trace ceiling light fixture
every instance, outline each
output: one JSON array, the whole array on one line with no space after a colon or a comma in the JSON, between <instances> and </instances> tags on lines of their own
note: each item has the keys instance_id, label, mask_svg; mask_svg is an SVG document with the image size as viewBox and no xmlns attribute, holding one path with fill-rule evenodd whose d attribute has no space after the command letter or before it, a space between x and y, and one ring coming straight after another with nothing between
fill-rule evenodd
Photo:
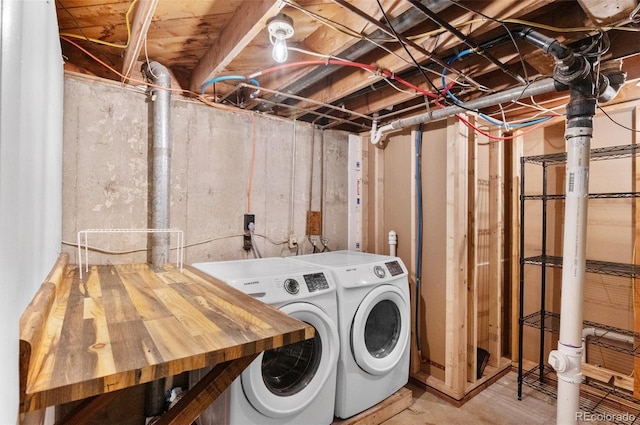
<instances>
[{"instance_id":1,"label":"ceiling light fixture","mask_svg":"<svg viewBox=\"0 0 640 425\"><path fill-rule=\"evenodd\" d=\"M273 46L272 56L275 61L279 63L284 63L287 59L288 56L286 40L287 39L294 35L293 21L290 17L282 13L281 12L267 21L267 24L271 42Z\"/></svg>"}]
</instances>

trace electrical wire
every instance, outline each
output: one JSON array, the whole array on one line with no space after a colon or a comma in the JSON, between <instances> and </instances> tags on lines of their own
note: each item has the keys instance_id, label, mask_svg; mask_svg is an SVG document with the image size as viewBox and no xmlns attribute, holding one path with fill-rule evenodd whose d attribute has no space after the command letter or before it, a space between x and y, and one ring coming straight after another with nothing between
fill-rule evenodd
<instances>
[{"instance_id":1,"label":"electrical wire","mask_svg":"<svg viewBox=\"0 0 640 425\"><path fill-rule=\"evenodd\" d=\"M60 36L64 36L89 41L94 43L122 49L125 49L129 46L131 34L130 19L130 15L132 11L134 6L138 0L133 0L130 5L125 15L125 21L127 32L127 41L125 45L114 43L108 42L103 40L91 38L86 36L80 27L79 28L83 35L74 34L74 33L63 32L59 33ZM75 21L75 18L70 12L62 3L60 0L58 0L65 10Z\"/></svg>"},{"instance_id":2,"label":"electrical wire","mask_svg":"<svg viewBox=\"0 0 640 425\"><path fill-rule=\"evenodd\" d=\"M478 133L490 139L495 140L500 140L504 141L507 140L511 140L515 138L531 132L545 125L549 122L559 117L560 116L555 116L551 117L547 120L531 126L526 130L510 136L495 136L482 130L474 125L462 116L459 114L454 115L466 125Z\"/></svg>"},{"instance_id":3,"label":"electrical wire","mask_svg":"<svg viewBox=\"0 0 640 425\"><path fill-rule=\"evenodd\" d=\"M503 117L502 121L494 119L487 115L476 110L473 110L477 115L486 121L494 125L502 127L508 130L512 128L518 128L525 127L548 121L552 117L549 116L520 123L509 123L504 120L504 111L501 107ZM447 65L472 53L474 49L467 49L462 51L447 61ZM463 106L464 102L459 99L450 91L448 91L447 96L454 100L459 106ZM442 81L444 85L447 68L444 68L442 74ZM472 109L464 108L470 111Z\"/></svg>"},{"instance_id":4,"label":"electrical wire","mask_svg":"<svg viewBox=\"0 0 640 425\"><path fill-rule=\"evenodd\" d=\"M430 85L437 91L440 96L443 96L442 92L440 91L426 75L424 71L420 65L413 56L407 48L406 43L402 42L398 34L393 26L384 9L380 1L381 0L376 0L376 1L383 16L386 21L388 26L404 50L411 59L414 65L420 72L423 77L427 82ZM445 85L443 83L443 88Z\"/></svg>"},{"instance_id":5,"label":"electrical wire","mask_svg":"<svg viewBox=\"0 0 640 425\"><path fill-rule=\"evenodd\" d=\"M150 251L150 248L135 248L128 250L111 250L89 245L86 247L91 251L111 255L124 255L141 252L146 252ZM206 239L201 241L185 244L183 248L188 248L222 240L236 238L244 237L245 233L239 233ZM288 244L288 241L275 241L267 236L262 234L254 233L255 237L260 237L266 240L273 245L281 245ZM76 242L64 241L64 240L60 242L64 245L77 248L78 244ZM176 250L180 247L171 247L170 250ZM82 245L83 248L86 245Z\"/></svg>"},{"instance_id":6,"label":"electrical wire","mask_svg":"<svg viewBox=\"0 0 640 425\"><path fill-rule=\"evenodd\" d=\"M598 105L597 107L611 122L620 127L635 133L640 133L640 129L636 129L626 126L621 123L618 122L611 117L603 108Z\"/></svg>"}]
</instances>

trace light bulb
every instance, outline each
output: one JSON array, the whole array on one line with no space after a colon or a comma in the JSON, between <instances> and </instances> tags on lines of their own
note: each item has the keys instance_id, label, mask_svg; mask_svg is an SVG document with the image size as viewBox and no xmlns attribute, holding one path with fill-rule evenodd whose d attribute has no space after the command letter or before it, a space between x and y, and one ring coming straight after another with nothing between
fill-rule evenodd
<instances>
[{"instance_id":1,"label":"light bulb","mask_svg":"<svg viewBox=\"0 0 640 425\"><path fill-rule=\"evenodd\" d=\"M276 38L274 44L272 52L272 56L275 61L279 63L283 63L287 61L288 55L286 40L283 38Z\"/></svg>"}]
</instances>

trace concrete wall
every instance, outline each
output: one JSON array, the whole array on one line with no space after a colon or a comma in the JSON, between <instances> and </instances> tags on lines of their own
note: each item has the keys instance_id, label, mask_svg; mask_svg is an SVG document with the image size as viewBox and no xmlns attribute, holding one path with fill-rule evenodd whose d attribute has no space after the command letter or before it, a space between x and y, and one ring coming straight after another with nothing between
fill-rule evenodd
<instances>
[{"instance_id":1,"label":"concrete wall","mask_svg":"<svg viewBox=\"0 0 640 425\"><path fill-rule=\"evenodd\" d=\"M53 265L60 249L61 207L62 104L63 93L62 61L54 2L41 0L27 1L4 1L0 2L0 44L1 48L0 63L0 205L0 266L2 272L0 307L0 332L3 341L0 345L0 374L2 381L0 388L0 424L16 424L19 403L18 366L18 340L19 318Z\"/></svg>"},{"instance_id":2,"label":"concrete wall","mask_svg":"<svg viewBox=\"0 0 640 425\"><path fill-rule=\"evenodd\" d=\"M184 231L187 245L185 263L254 257L243 249L243 214L255 214L258 247L264 256L294 256L296 251L284 243L291 232L300 240L298 253L311 253L312 246L305 236L307 210L323 211L323 237L329 239L329 248L334 250L347 248L347 173L348 133L314 130L310 124L248 113L224 111L197 102L173 96L171 104L171 227ZM75 242L78 230L97 228L148 228L148 153L151 117L148 96L143 92L105 81L68 74L65 83L64 171L63 188L63 231L64 250L70 252L72 264L76 262ZM89 245L116 252L143 249L138 252L124 255L89 252L90 263L146 262L146 236L126 233L122 235L90 235ZM170 261L175 261L174 250Z\"/></svg>"}]
</instances>

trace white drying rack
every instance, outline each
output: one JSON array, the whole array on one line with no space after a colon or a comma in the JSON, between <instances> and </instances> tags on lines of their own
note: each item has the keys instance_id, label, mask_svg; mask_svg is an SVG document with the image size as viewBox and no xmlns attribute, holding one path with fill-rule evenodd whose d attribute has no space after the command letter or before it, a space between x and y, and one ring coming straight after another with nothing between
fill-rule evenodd
<instances>
[{"instance_id":1,"label":"white drying rack","mask_svg":"<svg viewBox=\"0 0 640 425\"><path fill-rule=\"evenodd\" d=\"M82 230L77 233L78 263L80 274L80 280L83 276L82 263L82 248L84 245L85 261L85 270L88 274L89 268L88 253L89 249L88 244L88 235L91 233L95 234L102 233L160 233L177 234L176 264L182 273L184 258L184 235L182 230L176 229L85 229L87 230ZM84 236L84 244L82 244L82 236Z\"/></svg>"}]
</instances>

